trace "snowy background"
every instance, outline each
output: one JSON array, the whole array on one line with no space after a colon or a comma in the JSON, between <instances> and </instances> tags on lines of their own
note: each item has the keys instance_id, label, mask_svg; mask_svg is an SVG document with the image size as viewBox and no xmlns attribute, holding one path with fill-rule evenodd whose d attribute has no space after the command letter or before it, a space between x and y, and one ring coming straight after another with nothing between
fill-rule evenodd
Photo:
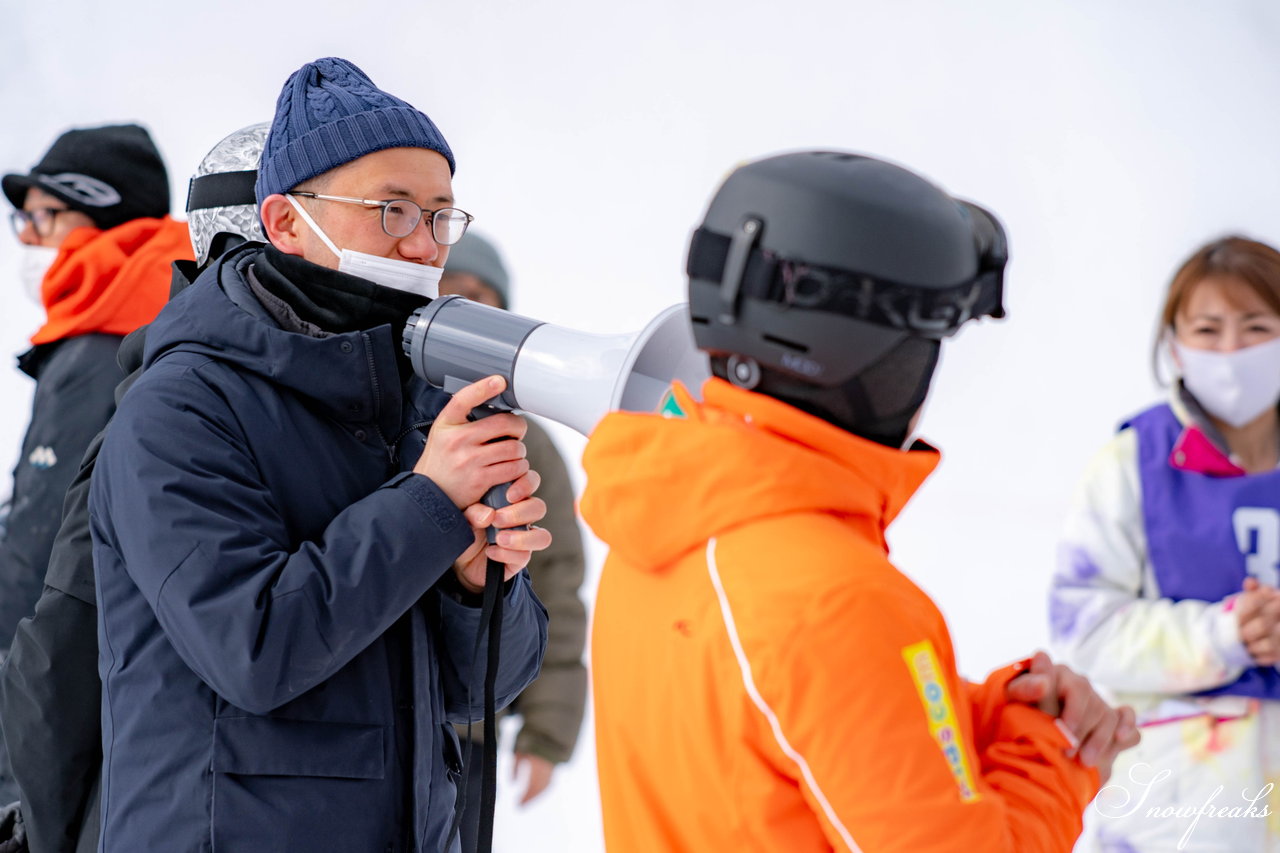
<instances>
[{"instance_id":1,"label":"snowy background","mask_svg":"<svg viewBox=\"0 0 1280 853\"><path fill-rule=\"evenodd\" d=\"M938 600L952 627L964 674L973 677L1047 642L1045 598L1059 520L1078 473L1119 420L1162 394L1151 375L1151 346L1159 297L1173 269L1198 243L1231 230L1279 243L1280 7L1266 0L1077 0L872 3L867 0L650 0L645 2L466 0L175 3L0 0L0 171L26 170L67 126L137 120L149 126L170 166L176 211L184 205L186 178L206 151L229 131L269 117L287 74L317 56L340 54L434 118L457 154L456 198L501 245L514 272L517 312L600 333L636 330L663 307L683 299L682 269L688 236L719 180L739 162L786 149L828 147L876 154L902 163L997 212L1010 233L1009 320L970 326L948 346L922 432L944 448L944 462L892 531L895 561ZM498 847L504 850L591 851L602 850L590 728L545 797L519 810L509 786L500 805ZM0 372L0 462L12 463L27 418L31 383L14 369ZM20 352L40 319L15 285L0 312L0 351ZM0 238L0 280L14 281L17 241ZM591 574L583 596L591 599L604 549L590 539ZM554 433L576 468L582 440L560 429Z\"/></svg>"}]
</instances>

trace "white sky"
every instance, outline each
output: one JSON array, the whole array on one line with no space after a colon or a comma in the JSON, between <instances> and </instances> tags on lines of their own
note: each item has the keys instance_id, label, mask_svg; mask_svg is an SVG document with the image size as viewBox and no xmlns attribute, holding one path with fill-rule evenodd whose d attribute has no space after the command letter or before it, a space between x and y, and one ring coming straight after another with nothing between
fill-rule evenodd
<instances>
[{"instance_id":1,"label":"white sky","mask_svg":"<svg viewBox=\"0 0 1280 853\"><path fill-rule=\"evenodd\" d=\"M297 66L321 55L342 55L434 118L457 154L456 198L502 246L515 275L516 311L598 333L637 330L659 309L683 299L682 269L688 236L720 178L740 161L792 148L837 147L891 158L996 211L1010 232L1009 320L970 327L948 346L923 431L944 449L944 462L893 530L894 560L937 599L953 630L963 670L972 678L1047 641L1044 599L1061 512L1084 463L1124 416L1160 397L1149 368L1156 308L1169 274L1198 243L1231 230L1279 243L1280 131L1279 7L1265 0L1203 0L895 2L860 0L651 0L645 3L398 0L204 3L3 0L0 4L0 170L25 170L67 126L136 120L150 127L169 163L176 210L184 204L186 178L206 151L229 131L270 116L281 84ZM553 792L519 815L505 799L497 838L503 850L601 850L589 730L576 759L558 775ZM30 382L13 370L0 370L0 462L15 456L29 407ZM20 352L40 318L14 285L0 317L0 351ZM17 243L0 239L0 275L13 282ZM558 430L562 445L575 461L582 441ZM589 599L603 550L593 541Z\"/></svg>"}]
</instances>

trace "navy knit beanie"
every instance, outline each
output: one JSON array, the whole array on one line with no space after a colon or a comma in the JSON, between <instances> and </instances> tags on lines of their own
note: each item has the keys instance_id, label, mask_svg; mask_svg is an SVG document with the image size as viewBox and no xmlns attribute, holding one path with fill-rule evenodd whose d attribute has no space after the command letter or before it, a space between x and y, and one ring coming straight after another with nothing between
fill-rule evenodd
<instances>
[{"instance_id":1,"label":"navy knit beanie","mask_svg":"<svg viewBox=\"0 0 1280 853\"><path fill-rule=\"evenodd\" d=\"M255 190L258 205L271 194L288 192L307 180L370 153L396 147L424 148L442 154L448 162L451 175L456 167L453 155L444 138L428 116L404 101L377 88L366 74L348 60L329 56L307 64L292 74L282 89L260 164Z\"/></svg>"}]
</instances>

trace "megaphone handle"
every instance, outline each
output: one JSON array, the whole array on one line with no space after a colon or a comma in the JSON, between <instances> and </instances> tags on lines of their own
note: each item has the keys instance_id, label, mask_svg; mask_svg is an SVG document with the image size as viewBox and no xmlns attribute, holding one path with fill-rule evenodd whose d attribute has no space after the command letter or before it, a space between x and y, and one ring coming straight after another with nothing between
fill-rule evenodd
<instances>
[{"instance_id":1,"label":"megaphone handle","mask_svg":"<svg viewBox=\"0 0 1280 853\"><path fill-rule=\"evenodd\" d=\"M510 505L506 492L512 483L504 483L490 488L482 498L482 503L496 510ZM496 536L499 529L491 525L487 530L487 540L489 544L496 544ZM529 525L521 525L516 527L503 529L529 529Z\"/></svg>"},{"instance_id":2,"label":"megaphone handle","mask_svg":"<svg viewBox=\"0 0 1280 853\"><path fill-rule=\"evenodd\" d=\"M507 495L507 491L511 484L508 482L491 487L484 495L481 502L490 507L497 510L510 505ZM486 405L474 408L470 414L471 420L476 420L505 410ZM489 544L496 544L496 536L499 529L491 525L487 530L487 540ZM507 529L529 529L529 525L522 525ZM511 437L500 437L493 441L511 440Z\"/></svg>"}]
</instances>

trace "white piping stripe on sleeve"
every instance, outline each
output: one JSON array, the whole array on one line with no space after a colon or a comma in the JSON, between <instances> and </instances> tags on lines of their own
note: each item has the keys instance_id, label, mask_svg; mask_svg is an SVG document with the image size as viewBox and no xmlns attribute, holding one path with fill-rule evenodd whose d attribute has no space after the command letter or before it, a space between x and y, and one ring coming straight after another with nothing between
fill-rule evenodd
<instances>
[{"instance_id":1,"label":"white piping stripe on sleeve","mask_svg":"<svg viewBox=\"0 0 1280 853\"><path fill-rule=\"evenodd\" d=\"M716 593L732 647L740 669L745 689L752 701L767 720L777 743L783 752L797 764L806 783L821 807L827 819L841 836L851 853L861 853L861 848L856 844L830 804L814 777L806 760L789 742L783 732L777 716L760 694L754 682L749 662L739 639L734 618L720 576L715 557L716 539L712 538L707 542L706 561L711 581Z\"/></svg>"}]
</instances>

